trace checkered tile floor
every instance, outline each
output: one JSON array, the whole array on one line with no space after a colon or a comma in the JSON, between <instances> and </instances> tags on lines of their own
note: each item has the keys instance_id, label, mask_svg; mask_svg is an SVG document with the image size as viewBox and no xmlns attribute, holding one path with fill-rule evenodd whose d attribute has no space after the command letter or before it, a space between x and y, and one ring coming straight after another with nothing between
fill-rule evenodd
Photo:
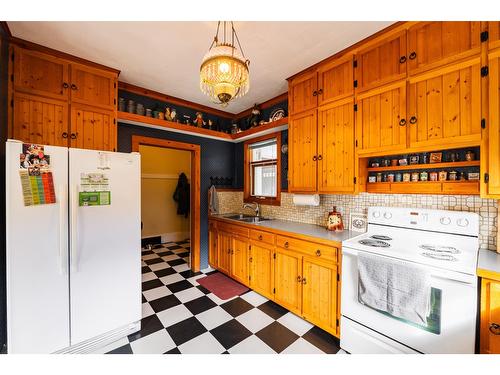
<instances>
[{"instance_id":1,"label":"checkered tile floor","mask_svg":"<svg viewBox=\"0 0 500 375\"><path fill-rule=\"evenodd\" d=\"M153 354L198 353L202 354L237 353L257 354L268 353L338 353L340 344L336 338L309 323L264 297L252 291L229 300L222 300L197 283L197 279L218 271L209 269L194 273L188 268L189 241L163 244L151 250L142 249L142 308L143 314L141 331L103 348L100 352L118 354L144 353Z\"/></svg>"}]
</instances>

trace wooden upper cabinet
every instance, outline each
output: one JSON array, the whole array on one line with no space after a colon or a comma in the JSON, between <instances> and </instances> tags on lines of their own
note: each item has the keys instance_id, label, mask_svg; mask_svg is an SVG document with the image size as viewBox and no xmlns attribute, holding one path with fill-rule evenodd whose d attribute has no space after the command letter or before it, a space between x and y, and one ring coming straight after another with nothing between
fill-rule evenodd
<instances>
[{"instance_id":1,"label":"wooden upper cabinet","mask_svg":"<svg viewBox=\"0 0 500 375\"><path fill-rule=\"evenodd\" d=\"M296 252L278 248L276 249L275 270L275 301L294 313L300 315L302 306L302 256Z\"/></svg>"},{"instance_id":2,"label":"wooden upper cabinet","mask_svg":"<svg viewBox=\"0 0 500 375\"><path fill-rule=\"evenodd\" d=\"M301 75L291 80L289 84L289 111L291 115L315 108L318 104L317 73L315 71Z\"/></svg>"},{"instance_id":3,"label":"wooden upper cabinet","mask_svg":"<svg viewBox=\"0 0 500 375\"><path fill-rule=\"evenodd\" d=\"M76 104L71 104L71 122L69 140L70 138L70 147L108 151L116 151L117 133L117 127L114 116L114 111L99 110L93 107L89 107Z\"/></svg>"},{"instance_id":4,"label":"wooden upper cabinet","mask_svg":"<svg viewBox=\"0 0 500 375\"><path fill-rule=\"evenodd\" d=\"M492 21L488 22L488 49L491 50L500 47L500 21Z\"/></svg>"},{"instance_id":5,"label":"wooden upper cabinet","mask_svg":"<svg viewBox=\"0 0 500 375\"><path fill-rule=\"evenodd\" d=\"M274 299L273 291L274 285L274 261L273 257L274 251L273 246L254 242L252 242L251 246L249 262L250 274L250 287L254 290L270 299Z\"/></svg>"},{"instance_id":6,"label":"wooden upper cabinet","mask_svg":"<svg viewBox=\"0 0 500 375\"><path fill-rule=\"evenodd\" d=\"M245 285L248 285L249 282L248 277L248 263L249 265L248 256L248 239L236 236L232 236L231 259L231 272L230 274L232 278Z\"/></svg>"},{"instance_id":7,"label":"wooden upper cabinet","mask_svg":"<svg viewBox=\"0 0 500 375\"><path fill-rule=\"evenodd\" d=\"M480 22L458 21L436 21L434 22L421 22L409 28L408 33L409 42L408 53L408 64L409 74L415 74L474 55L479 55L481 46L481 42L480 38L481 28Z\"/></svg>"},{"instance_id":8,"label":"wooden upper cabinet","mask_svg":"<svg viewBox=\"0 0 500 375\"><path fill-rule=\"evenodd\" d=\"M406 113L406 82L403 81L358 95L356 123L357 150L358 154L377 154L392 153L406 150L406 137L408 123Z\"/></svg>"},{"instance_id":9,"label":"wooden upper cabinet","mask_svg":"<svg viewBox=\"0 0 500 375\"><path fill-rule=\"evenodd\" d=\"M481 138L481 83L480 60L479 57L470 60L411 78L409 86L409 102L408 125L410 129L410 148L442 147L444 145L456 144L457 147L464 146L479 145Z\"/></svg>"},{"instance_id":10,"label":"wooden upper cabinet","mask_svg":"<svg viewBox=\"0 0 500 375\"><path fill-rule=\"evenodd\" d=\"M488 55L489 77L489 118L487 126L488 136L487 152L489 180L487 184L488 195L496 195L496 198L500 198L500 50L496 50L495 52Z\"/></svg>"},{"instance_id":11,"label":"wooden upper cabinet","mask_svg":"<svg viewBox=\"0 0 500 375\"><path fill-rule=\"evenodd\" d=\"M316 109L292 116L289 123L289 192L315 192L317 188L317 116Z\"/></svg>"},{"instance_id":12,"label":"wooden upper cabinet","mask_svg":"<svg viewBox=\"0 0 500 375\"><path fill-rule=\"evenodd\" d=\"M354 55L348 55L348 56L323 65L318 70L318 105L320 106L336 100L342 99L354 95L354 78L353 67Z\"/></svg>"},{"instance_id":13,"label":"wooden upper cabinet","mask_svg":"<svg viewBox=\"0 0 500 375\"><path fill-rule=\"evenodd\" d=\"M360 92L398 80L402 79L406 77L406 30L385 38L360 50L356 55L357 67L355 70L355 79L357 80L358 92Z\"/></svg>"},{"instance_id":14,"label":"wooden upper cabinet","mask_svg":"<svg viewBox=\"0 0 500 375\"><path fill-rule=\"evenodd\" d=\"M355 189L354 180L354 174L355 160L354 153L355 149L354 128L354 98L347 98L322 107L318 111L318 193L353 193Z\"/></svg>"},{"instance_id":15,"label":"wooden upper cabinet","mask_svg":"<svg viewBox=\"0 0 500 375\"><path fill-rule=\"evenodd\" d=\"M11 53L14 55L13 62L14 83L12 88L16 91L62 100L67 100L69 93L69 87L68 62L56 57L36 51L26 50L13 45Z\"/></svg>"},{"instance_id":16,"label":"wooden upper cabinet","mask_svg":"<svg viewBox=\"0 0 500 375\"><path fill-rule=\"evenodd\" d=\"M68 106L67 102L20 93L15 93L13 98L14 100L12 138L18 140L28 143L36 143L57 146L68 146Z\"/></svg>"},{"instance_id":17,"label":"wooden upper cabinet","mask_svg":"<svg viewBox=\"0 0 500 375\"><path fill-rule=\"evenodd\" d=\"M117 74L79 64L71 63L71 98L72 102L101 107L105 109L114 110L116 106L116 90Z\"/></svg>"},{"instance_id":18,"label":"wooden upper cabinet","mask_svg":"<svg viewBox=\"0 0 500 375\"><path fill-rule=\"evenodd\" d=\"M486 354L500 354L500 281L493 280L482 278L481 287L481 307L480 352Z\"/></svg>"},{"instance_id":19,"label":"wooden upper cabinet","mask_svg":"<svg viewBox=\"0 0 500 375\"><path fill-rule=\"evenodd\" d=\"M315 258L303 257L303 272L302 309L302 316L309 321L318 326L326 330L335 334L337 330L337 267L333 262L322 261Z\"/></svg>"}]
</instances>

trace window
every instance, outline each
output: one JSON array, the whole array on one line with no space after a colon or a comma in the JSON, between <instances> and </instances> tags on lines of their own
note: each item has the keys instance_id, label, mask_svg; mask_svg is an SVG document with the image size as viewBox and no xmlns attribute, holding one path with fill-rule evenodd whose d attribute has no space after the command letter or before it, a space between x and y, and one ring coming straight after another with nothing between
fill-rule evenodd
<instances>
[{"instance_id":1,"label":"window","mask_svg":"<svg viewBox=\"0 0 500 375\"><path fill-rule=\"evenodd\" d=\"M245 158L244 202L256 202L266 204L279 205L281 189L280 169L281 163L280 157L281 139L281 133L275 133L245 142L244 146Z\"/></svg>"}]
</instances>

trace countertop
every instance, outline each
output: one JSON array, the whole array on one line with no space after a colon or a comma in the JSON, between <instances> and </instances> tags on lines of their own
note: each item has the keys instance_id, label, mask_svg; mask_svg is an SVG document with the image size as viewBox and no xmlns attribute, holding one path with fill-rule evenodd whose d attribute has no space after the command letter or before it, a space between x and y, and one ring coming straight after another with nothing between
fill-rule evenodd
<instances>
[{"instance_id":1,"label":"countertop","mask_svg":"<svg viewBox=\"0 0 500 375\"><path fill-rule=\"evenodd\" d=\"M493 278L500 280L500 253L494 251L481 249L479 252L477 271L478 276Z\"/></svg>"},{"instance_id":2,"label":"countertop","mask_svg":"<svg viewBox=\"0 0 500 375\"><path fill-rule=\"evenodd\" d=\"M291 234L298 234L326 241L331 241L339 243L343 241L361 234L360 232L355 232L347 230L337 232L329 231L324 227L316 225L275 219L267 220L257 223L246 223L236 220L227 218L227 216L236 215L234 214L224 214L220 215L212 215L213 218L225 219L236 224L240 224L270 229L283 232L287 232Z\"/></svg>"}]
</instances>

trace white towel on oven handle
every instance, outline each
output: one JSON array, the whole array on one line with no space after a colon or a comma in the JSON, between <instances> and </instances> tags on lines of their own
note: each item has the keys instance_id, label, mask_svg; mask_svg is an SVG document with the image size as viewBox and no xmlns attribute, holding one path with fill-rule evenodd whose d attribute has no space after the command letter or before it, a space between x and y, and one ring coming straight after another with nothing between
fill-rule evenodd
<instances>
[{"instance_id":1,"label":"white towel on oven handle","mask_svg":"<svg viewBox=\"0 0 500 375\"><path fill-rule=\"evenodd\" d=\"M374 255L358 253L358 301L372 308L386 312L393 316L421 325L427 325L427 318L430 312L430 298L431 292L430 275L425 269L401 261L389 259Z\"/></svg>"}]
</instances>

